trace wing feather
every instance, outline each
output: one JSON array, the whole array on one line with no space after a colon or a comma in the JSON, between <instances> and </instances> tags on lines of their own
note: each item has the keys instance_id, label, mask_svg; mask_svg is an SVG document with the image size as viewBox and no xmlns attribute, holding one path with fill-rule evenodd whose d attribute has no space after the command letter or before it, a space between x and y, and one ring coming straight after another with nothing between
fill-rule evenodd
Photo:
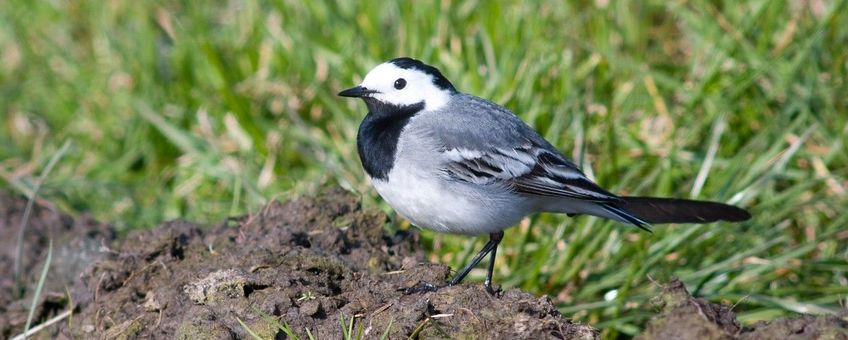
<instances>
[{"instance_id":1,"label":"wing feather","mask_svg":"<svg viewBox=\"0 0 848 340\"><path fill-rule=\"evenodd\" d=\"M563 197L602 202L620 202L621 198L601 188L590 180L572 163L563 156L554 154L547 150L533 146L525 146L508 150L500 149L483 150L451 149L442 152L447 160L443 170L450 178L482 185L503 185L518 193L539 196Z\"/></svg>"},{"instance_id":2,"label":"wing feather","mask_svg":"<svg viewBox=\"0 0 848 340\"><path fill-rule=\"evenodd\" d=\"M441 170L448 178L483 185L500 185L521 194L539 196L566 197L601 202L621 202L620 198L602 189L586 177L575 164L566 158L553 146L506 108L480 98L461 93L452 97L450 108L436 113L417 116L414 121L418 130L412 130L437 142L444 161Z\"/></svg>"}]
</instances>

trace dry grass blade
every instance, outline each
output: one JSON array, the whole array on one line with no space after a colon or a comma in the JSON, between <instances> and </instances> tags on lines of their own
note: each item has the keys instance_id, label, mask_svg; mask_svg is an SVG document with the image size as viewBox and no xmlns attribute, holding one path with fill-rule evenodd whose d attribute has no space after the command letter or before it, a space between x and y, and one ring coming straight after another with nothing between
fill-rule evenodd
<instances>
[{"instance_id":1,"label":"dry grass blade","mask_svg":"<svg viewBox=\"0 0 848 340\"><path fill-rule=\"evenodd\" d=\"M35 311L38 305L42 290L46 281L47 274L52 261L53 247L53 242L50 238L48 249L48 253L38 281L30 307L27 318L23 334L23 338L25 339L29 333L32 323Z\"/></svg>"},{"instance_id":2,"label":"dry grass blade","mask_svg":"<svg viewBox=\"0 0 848 340\"><path fill-rule=\"evenodd\" d=\"M22 218L19 225L19 232L16 247L16 253L14 265L14 274L16 281L20 280L22 262L24 238L26 231L30 215L39 190L42 184L55 166L68 150L71 144L70 140L66 140L60 148L50 159L39 177L35 183L28 201Z\"/></svg>"}]
</instances>

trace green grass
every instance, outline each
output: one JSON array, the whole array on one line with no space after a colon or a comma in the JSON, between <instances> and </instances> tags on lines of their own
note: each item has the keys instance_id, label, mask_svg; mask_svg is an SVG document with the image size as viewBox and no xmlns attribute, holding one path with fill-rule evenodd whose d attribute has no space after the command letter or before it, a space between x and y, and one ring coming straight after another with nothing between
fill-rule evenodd
<instances>
[{"instance_id":1,"label":"green grass","mask_svg":"<svg viewBox=\"0 0 848 340\"><path fill-rule=\"evenodd\" d=\"M651 315L647 301L670 276L680 276L691 290L713 301L733 302L745 323L800 311L840 311L848 294L848 214L848 146L848 5L845 0L719 2L681 1L542 3L535 5L504 5L481 1L416 1L412 7L404 3L329 1L218 2L40 1L0 1L0 184L29 195L48 159L69 139L73 146L40 189L39 196L72 213L90 212L125 229L151 227L164 220L179 217L208 223L253 210L270 199L314 192L325 183L337 183L362 194L368 205L388 210L365 181L354 148L355 131L365 111L363 103L336 97L335 93L358 82L377 63L401 55L413 56L440 67L459 89L510 107L605 186L619 193L687 197L727 201L749 208L756 217L742 224L655 226L653 235L592 217L535 216L508 232L498 259L496 283L553 296L565 314L606 329L607 336L637 332ZM469 238L424 233L432 259L460 266L482 243ZM482 280L482 266L470 279Z\"/></svg>"}]
</instances>

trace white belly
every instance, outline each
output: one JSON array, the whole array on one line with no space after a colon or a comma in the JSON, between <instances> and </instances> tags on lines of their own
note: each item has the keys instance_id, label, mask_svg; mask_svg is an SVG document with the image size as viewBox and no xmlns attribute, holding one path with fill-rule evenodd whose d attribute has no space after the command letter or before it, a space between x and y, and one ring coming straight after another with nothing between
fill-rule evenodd
<instances>
[{"instance_id":1,"label":"white belly","mask_svg":"<svg viewBox=\"0 0 848 340\"><path fill-rule=\"evenodd\" d=\"M424 171L398 171L398 165L388 175L388 181L372 179L372 184L381 196L385 200L401 215L419 227L449 233L475 235L497 232L514 225L530 212L528 201L501 188L474 186L437 177L424 175Z\"/></svg>"}]
</instances>

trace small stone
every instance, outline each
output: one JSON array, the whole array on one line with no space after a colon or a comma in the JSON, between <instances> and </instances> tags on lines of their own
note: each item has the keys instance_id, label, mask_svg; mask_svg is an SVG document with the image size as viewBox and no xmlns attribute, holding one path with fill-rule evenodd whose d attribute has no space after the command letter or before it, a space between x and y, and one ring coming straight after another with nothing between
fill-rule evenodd
<instances>
[{"instance_id":1,"label":"small stone","mask_svg":"<svg viewBox=\"0 0 848 340\"><path fill-rule=\"evenodd\" d=\"M161 310L162 308L161 304L157 301L155 296L155 292L151 291L146 294L146 298L144 303L143 306L147 312L155 312Z\"/></svg>"},{"instance_id":2,"label":"small stone","mask_svg":"<svg viewBox=\"0 0 848 340\"><path fill-rule=\"evenodd\" d=\"M131 320L127 320L106 330L103 338L107 339L124 340L135 339L138 334L142 331L144 327L142 323L139 318Z\"/></svg>"},{"instance_id":3,"label":"small stone","mask_svg":"<svg viewBox=\"0 0 848 340\"><path fill-rule=\"evenodd\" d=\"M320 302L316 300L311 300L304 303L300 306L300 314L306 316L313 316L319 313L321 308Z\"/></svg>"},{"instance_id":4,"label":"small stone","mask_svg":"<svg viewBox=\"0 0 848 340\"><path fill-rule=\"evenodd\" d=\"M403 258L402 263L402 269L406 270L410 269L414 267L418 264L418 261L413 257L408 256Z\"/></svg>"},{"instance_id":5,"label":"small stone","mask_svg":"<svg viewBox=\"0 0 848 340\"><path fill-rule=\"evenodd\" d=\"M244 296L244 289L249 283L247 278L239 272L233 269L221 270L211 273L204 278L190 283L184 286L184 292L188 295L191 300L197 304L204 304L221 300L242 297Z\"/></svg>"}]
</instances>

